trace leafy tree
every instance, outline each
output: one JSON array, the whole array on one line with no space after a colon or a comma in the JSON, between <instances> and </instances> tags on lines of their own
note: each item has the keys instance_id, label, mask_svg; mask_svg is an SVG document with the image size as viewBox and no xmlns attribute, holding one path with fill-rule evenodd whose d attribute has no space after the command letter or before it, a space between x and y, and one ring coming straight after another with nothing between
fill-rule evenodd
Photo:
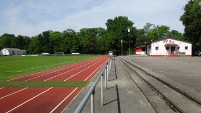
<instances>
[{"instance_id":1,"label":"leafy tree","mask_svg":"<svg viewBox=\"0 0 201 113\"><path fill-rule=\"evenodd\" d=\"M109 51L108 45L110 44L108 44L106 39L107 39L105 35L106 31L104 28L99 27L98 29L97 27L97 41L96 50L98 54L104 54L108 51Z\"/></svg>"},{"instance_id":2,"label":"leafy tree","mask_svg":"<svg viewBox=\"0 0 201 113\"><path fill-rule=\"evenodd\" d=\"M30 38L26 36L22 36L20 35L17 37L16 38L14 34L3 34L0 38L0 49L7 48L16 48L28 50L29 45L31 41L31 40Z\"/></svg>"},{"instance_id":3,"label":"leafy tree","mask_svg":"<svg viewBox=\"0 0 201 113\"><path fill-rule=\"evenodd\" d=\"M17 35L19 36L17 37L16 38L16 39L14 43L17 45L15 46L16 48L28 50L29 45L31 41L30 37L26 36Z\"/></svg>"},{"instance_id":4,"label":"leafy tree","mask_svg":"<svg viewBox=\"0 0 201 113\"><path fill-rule=\"evenodd\" d=\"M134 23L132 21L128 20L128 18L124 16L118 16L120 17L116 17L113 19L108 19L106 23L107 28L106 37L108 38L107 40L110 45L110 48L114 53L115 54L119 55L121 52L121 40L123 40L124 44L123 42L124 51L129 51L129 41L130 43L130 48L134 48L134 46L136 39L136 35L137 31L135 27L133 27ZM130 27L130 31L132 32L128 33L128 27Z\"/></svg>"},{"instance_id":5,"label":"leafy tree","mask_svg":"<svg viewBox=\"0 0 201 113\"><path fill-rule=\"evenodd\" d=\"M0 47L1 49L6 48L14 48L16 46L14 42L15 39L16 41L15 36L14 34L8 34L6 33L4 34L0 37Z\"/></svg>"},{"instance_id":6,"label":"leafy tree","mask_svg":"<svg viewBox=\"0 0 201 113\"><path fill-rule=\"evenodd\" d=\"M53 52L63 52L64 49L62 47L63 43L62 45L63 41L62 34L60 32L56 31L57 32L51 32L50 34L50 38L49 36L50 40L50 44L53 49L52 53Z\"/></svg>"},{"instance_id":7,"label":"leafy tree","mask_svg":"<svg viewBox=\"0 0 201 113\"><path fill-rule=\"evenodd\" d=\"M146 34L147 32L143 29L138 29L137 32L137 39L135 45L136 47L142 45L150 39L147 39Z\"/></svg>"},{"instance_id":8,"label":"leafy tree","mask_svg":"<svg viewBox=\"0 0 201 113\"><path fill-rule=\"evenodd\" d=\"M44 53L53 53L53 46L50 41L50 32L53 32L51 31L44 31L43 33L38 35L34 37L32 37L31 42L29 46L29 49L28 49L30 53L34 54L38 54L46 52Z\"/></svg>"},{"instance_id":9,"label":"leafy tree","mask_svg":"<svg viewBox=\"0 0 201 113\"><path fill-rule=\"evenodd\" d=\"M23 45L25 46L21 46L23 47L19 49L23 49L28 50L29 47L29 45L31 42L31 38L27 36L24 36ZM30 51L28 51L28 52L29 52Z\"/></svg>"},{"instance_id":10,"label":"leafy tree","mask_svg":"<svg viewBox=\"0 0 201 113\"><path fill-rule=\"evenodd\" d=\"M40 45L39 47L40 43L38 39L38 36L35 36L31 38L31 42L30 42L28 50L30 54L37 54L41 53L41 49Z\"/></svg>"},{"instance_id":11,"label":"leafy tree","mask_svg":"<svg viewBox=\"0 0 201 113\"><path fill-rule=\"evenodd\" d=\"M143 29L139 29L138 32L138 36L137 36L138 38L137 39L136 46L139 46L145 44L145 43L161 39L162 38L170 37L171 38L179 39L183 39L183 34L175 30L170 31L170 28L167 26L162 25L160 26L149 23L147 23L144 27Z\"/></svg>"},{"instance_id":12,"label":"leafy tree","mask_svg":"<svg viewBox=\"0 0 201 113\"><path fill-rule=\"evenodd\" d=\"M169 27L168 26L160 25L162 26L158 26L154 27L154 29L152 31L148 33L147 37L149 37L149 40L156 40L166 37L170 36Z\"/></svg>"},{"instance_id":13,"label":"leafy tree","mask_svg":"<svg viewBox=\"0 0 201 113\"><path fill-rule=\"evenodd\" d=\"M40 43L41 51L40 53L44 53L42 52L49 53L53 53L53 50L52 45L50 41L50 37L49 39L50 35L50 32L52 31L45 31L41 34L39 34L39 38L38 38Z\"/></svg>"},{"instance_id":14,"label":"leafy tree","mask_svg":"<svg viewBox=\"0 0 201 113\"><path fill-rule=\"evenodd\" d=\"M63 35L64 39L63 48L65 48L66 51L65 52L70 54L71 53L79 52L79 48L80 42L76 35L78 34L72 29L68 29L64 31L63 30Z\"/></svg>"},{"instance_id":15,"label":"leafy tree","mask_svg":"<svg viewBox=\"0 0 201 113\"><path fill-rule=\"evenodd\" d=\"M184 9L184 13L180 18L180 19L185 27L184 31L185 31L184 35L186 39L187 40L191 42L192 42L193 46L193 51L194 55L197 51L201 51L201 6L199 6L199 0L191 0L185 5Z\"/></svg>"},{"instance_id":16,"label":"leafy tree","mask_svg":"<svg viewBox=\"0 0 201 113\"><path fill-rule=\"evenodd\" d=\"M175 30L171 30L173 31L170 31L170 37L173 38L178 39L185 40L183 34Z\"/></svg>"},{"instance_id":17,"label":"leafy tree","mask_svg":"<svg viewBox=\"0 0 201 113\"><path fill-rule=\"evenodd\" d=\"M96 28L82 28L84 29L80 29L80 31L77 36L78 36L78 37L80 41L80 44L81 48L80 46L81 53L91 54L95 54L96 53L97 37L98 36Z\"/></svg>"}]
</instances>

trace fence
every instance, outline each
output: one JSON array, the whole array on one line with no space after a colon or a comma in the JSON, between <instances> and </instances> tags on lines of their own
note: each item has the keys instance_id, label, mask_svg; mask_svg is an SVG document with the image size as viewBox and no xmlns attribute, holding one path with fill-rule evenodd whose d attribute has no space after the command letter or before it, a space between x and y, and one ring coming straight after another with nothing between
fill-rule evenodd
<instances>
[{"instance_id":1,"label":"fence","mask_svg":"<svg viewBox=\"0 0 201 113\"><path fill-rule=\"evenodd\" d=\"M113 58L110 58L109 60L104 66L99 74L97 79L95 81L93 85L87 93L79 105L76 109L74 113L81 113L83 109L90 97L91 97L91 113L94 113L95 111L94 99L95 89L99 81L101 80L101 104L103 107L103 102L104 104L103 99L104 98L103 95L104 97L103 92L103 77L105 74L105 89L107 88L107 84L108 80L109 71L111 68L111 66Z\"/></svg>"}]
</instances>

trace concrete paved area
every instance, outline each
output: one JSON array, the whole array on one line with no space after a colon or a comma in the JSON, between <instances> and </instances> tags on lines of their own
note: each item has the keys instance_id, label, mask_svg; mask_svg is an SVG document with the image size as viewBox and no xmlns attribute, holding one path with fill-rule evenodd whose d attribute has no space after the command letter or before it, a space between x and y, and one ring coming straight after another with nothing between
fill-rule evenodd
<instances>
[{"instance_id":1,"label":"concrete paved area","mask_svg":"<svg viewBox=\"0 0 201 113\"><path fill-rule=\"evenodd\" d=\"M100 82L97 86L95 94L95 113L155 113L154 109L151 106L138 88L126 74L123 70L118 59L116 58L112 64L112 67L110 71L109 79L108 83L108 87L104 92L104 106L100 106ZM78 105L83 98L86 93L89 89L89 88L93 83L94 82L90 83L64 111L65 112L72 113ZM84 109L82 113L87 113L91 112L90 109L90 98L89 101Z\"/></svg>"},{"instance_id":2,"label":"concrete paved area","mask_svg":"<svg viewBox=\"0 0 201 113\"><path fill-rule=\"evenodd\" d=\"M201 92L201 57L131 57L131 61L140 65L143 67L150 69L150 70L162 75L164 75L170 79L171 79L176 82L180 83L183 85L193 89L198 92Z\"/></svg>"}]
</instances>

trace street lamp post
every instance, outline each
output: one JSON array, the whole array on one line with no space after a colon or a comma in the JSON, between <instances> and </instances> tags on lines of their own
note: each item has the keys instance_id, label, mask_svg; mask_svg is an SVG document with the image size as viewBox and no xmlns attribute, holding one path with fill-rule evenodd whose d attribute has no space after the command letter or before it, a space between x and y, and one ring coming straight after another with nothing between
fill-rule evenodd
<instances>
[{"instance_id":1,"label":"street lamp post","mask_svg":"<svg viewBox=\"0 0 201 113\"><path fill-rule=\"evenodd\" d=\"M129 44L129 62L130 60L130 35L129 37L130 31L130 27L128 27L128 32Z\"/></svg>"},{"instance_id":2,"label":"street lamp post","mask_svg":"<svg viewBox=\"0 0 201 113\"><path fill-rule=\"evenodd\" d=\"M123 40L121 40L121 57L123 54L123 48L122 44Z\"/></svg>"},{"instance_id":3,"label":"street lamp post","mask_svg":"<svg viewBox=\"0 0 201 113\"><path fill-rule=\"evenodd\" d=\"M199 1L199 5L201 8L201 0Z\"/></svg>"}]
</instances>

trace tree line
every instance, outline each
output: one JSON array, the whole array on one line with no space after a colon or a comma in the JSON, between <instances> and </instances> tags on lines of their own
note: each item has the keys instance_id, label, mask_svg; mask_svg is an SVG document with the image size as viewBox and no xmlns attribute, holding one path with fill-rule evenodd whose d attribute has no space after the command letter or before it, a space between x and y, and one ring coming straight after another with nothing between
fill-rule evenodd
<instances>
[{"instance_id":1,"label":"tree line","mask_svg":"<svg viewBox=\"0 0 201 113\"><path fill-rule=\"evenodd\" d=\"M0 49L7 48L16 48L28 50L27 51L28 54L36 54L47 53L54 54L54 52L64 52L65 54L69 54L77 52L83 54L107 54L108 51L113 51L117 55L121 54L121 50L123 50L123 54L127 54L129 50L129 42L130 44L131 52L134 52L134 48L147 42L154 41L165 37L169 37L177 39L180 39L191 42L193 45L193 49L194 53L200 50L201 46L201 24L200 19L201 13L201 9L198 4L198 0L192 1L192 0L184 7L184 13L180 19L183 23L185 27L185 33L183 34L175 30L170 30L170 27L163 25L155 25L150 23L146 23L143 29L137 29L132 21L127 18L129 17L122 16L118 16L113 19L109 19L105 22L107 29L101 27L95 28L81 28L78 33L72 29L67 29L62 32L49 30L50 31L45 31L41 33L36 36L31 37L25 36L16 36L12 34L3 34L0 38ZM130 32L128 32L128 27L130 27Z\"/></svg>"},{"instance_id":2,"label":"tree line","mask_svg":"<svg viewBox=\"0 0 201 113\"><path fill-rule=\"evenodd\" d=\"M20 36L16 36L12 34L3 34L0 38L0 49L7 48L16 48L28 50L27 51L28 54L36 54L47 53L54 54L54 52L64 52L65 54L69 54L77 52L83 54L107 54L108 51L112 51L118 55L121 53L121 46L123 49L123 54L127 54L129 47L129 43L130 41L130 46L132 53L135 47L152 40L156 40L162 38L165 33L170 36L176 38L183 38L183 35L177 31L173 30L174 31L169 31L169 27L161 25L162 26L156 26L150 23L146 24L143 29L137 29L134 27L134 23L124 16L120 16L113 19L108 19L106 23L107 29L101 28L102 27L96 28L83 28L78 32L76 32L72 29L67 29L62 32L56 31L50 31L52 30L42 32L42 33L32 37L18 35ZM130 32L128 32L128 27L130 27Z\"/></svg>"}]
</instances>

